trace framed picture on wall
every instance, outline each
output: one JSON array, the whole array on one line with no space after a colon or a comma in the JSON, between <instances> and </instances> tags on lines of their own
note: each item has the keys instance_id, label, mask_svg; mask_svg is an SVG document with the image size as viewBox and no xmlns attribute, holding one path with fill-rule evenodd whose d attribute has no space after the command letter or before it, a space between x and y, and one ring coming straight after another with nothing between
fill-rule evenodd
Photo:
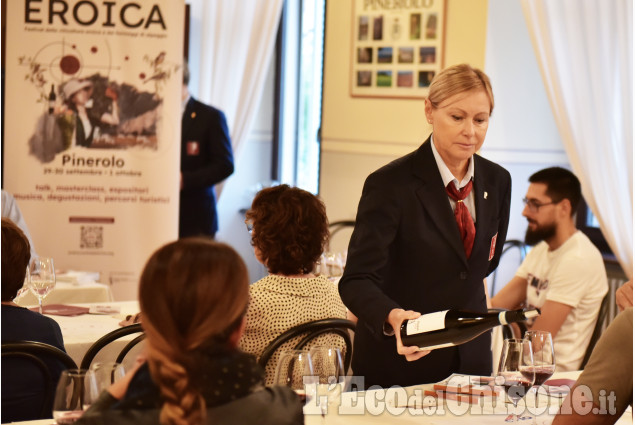
<instances>
[{"instance_id":1,"label":"framed picture on wall","mask_svg":"<svg viewBox=\"0 0 635 425\"><path fill-rule=\"evenodd\" d=\"M352 97L373 97L424 98L427 94L431 79L444 67L444 55L446 0L383 1L353 0L353 22L352 26L350 92Z\"/></svg>"}]
</instances>

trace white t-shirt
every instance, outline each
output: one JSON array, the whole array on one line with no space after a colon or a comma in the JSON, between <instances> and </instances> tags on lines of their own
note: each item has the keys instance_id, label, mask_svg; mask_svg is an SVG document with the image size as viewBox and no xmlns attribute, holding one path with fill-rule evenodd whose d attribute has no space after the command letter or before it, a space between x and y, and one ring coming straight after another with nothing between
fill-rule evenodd
<instances>
[{"instance_id":1,"label":"white t-shirt","mask_svg":"<svg viewBox=\"0 0 635 425\"><path fill-rule=\"evenodd\" d=\"M578 370L591 337L597 318L601 302L608 289L607 277L601 253L582 232L578 231L555 251L550 251L546 242L540 242L529 253L515 275L528 280L527 293L527 305L541 308L547 299L573 307L554 339L554 348L556 359L556 371Z\"/></svg>"}]
</instances>

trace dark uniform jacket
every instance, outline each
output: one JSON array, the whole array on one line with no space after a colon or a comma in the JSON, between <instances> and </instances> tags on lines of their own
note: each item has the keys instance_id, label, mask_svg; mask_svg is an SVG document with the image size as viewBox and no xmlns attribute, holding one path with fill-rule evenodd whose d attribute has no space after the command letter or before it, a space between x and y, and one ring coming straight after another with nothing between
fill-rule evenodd
<instances>
[{"instance_id":1,"label":"dark uniform jacket","mask_svg":"<svg viewBox=\"0 0 635 425\"><path fill-rule=\"evenodd\" d=\"M395 337L387 337L383 331L384 322L392 308L418 311L423 314L450 309L487 311L483 279L497 267L508 228L511 186L511 174L496 164L474 154L474 187L476 219L476 234L471 258L467 259L449 200L428 139L417 150L388 164L371 174L365 182L349 247L346 268L339 285L341 299L359 319L355 338L352 364L354 375L364 376L366 385L412 385L439 381L454 373L489 375L493 371L489 332L462 346L434 350L420 360L409 362L396 351Z\"/></svg>"}]
</instances>

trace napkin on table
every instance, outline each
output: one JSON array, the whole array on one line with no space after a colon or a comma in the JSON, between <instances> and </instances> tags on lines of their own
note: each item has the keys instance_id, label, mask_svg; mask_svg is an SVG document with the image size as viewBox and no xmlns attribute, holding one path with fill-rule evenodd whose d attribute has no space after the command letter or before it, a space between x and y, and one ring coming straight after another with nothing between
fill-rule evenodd
<instances>
[{"instance_id":1,"label":"napkin on table","mask_svg":"<svg viewBox=\"0 0 635 425\"><path fill-rule=\"evenodd\" d=\"M89 312L89 308L69 305L59 304L49 304L42 307L43 314L51 315L66 316L76 316L86 314ZM39 312L39 307L34 307L29 310Z\"/></svg>"}]
</instances>

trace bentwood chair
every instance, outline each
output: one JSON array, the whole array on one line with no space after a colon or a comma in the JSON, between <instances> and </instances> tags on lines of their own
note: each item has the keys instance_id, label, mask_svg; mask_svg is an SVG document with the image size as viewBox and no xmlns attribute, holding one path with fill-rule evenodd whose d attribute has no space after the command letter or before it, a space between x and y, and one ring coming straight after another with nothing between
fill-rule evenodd
<instances>
[{"instance_id":1,"label":"bentwood chair","mask_svg":"<svg viewBox=\"0 0 635 425\"><path fill-rule=\"evenodd\" d=\"M344 359L344 365L345 371L348 371L352 356L352 340L350 331L355 331L356 324L346 319L332 318L327 318L301 324L291 328L281 334L268 345L262 352L258 361L260 365L264 369L272 356L283 344L295 338L300 338L294 349L302 349L311 343L310 342L319 336L326 334L335 334L340 336L344 341L346 348Z\"/></svg>"},{"instance_id":2,"label":"bentwood chair","mask_svg":"<svg viewBox=\"0 0 635 425\"><path fill-rule=\"evenodd\" d=\"M83 369L88 369L96 356L101 350L109 344L118 339L131 334L141 333L141 334L129 342L120 352L114 362L121 363L131 349L145 338L142 327L140 323L136 323L131 325L116 329L103 336L90 347L82 359L80 367Z\"/></svg>"},{"instance_id":3,"label":"bentwood chair","mask_svg":"<svg viewBox=\"0 0 635 425\"><path fill-rule=\"evenodd\" d=\"M527 253L527 247L523 241L512 239L505 241L501 255L499 265L491 274L491 284L489 289L490 293L490 297L494 297L495 293L497 292L496 281L499 267L501 269L501 264L505 255L509 253L511 250L516 249L518 250L519 257L519 265L521 264L525 257Z\"/></svg>"},{"instance_id":4,"label":"bentwood chair","mask_svg":"<svg viewBox=\"0 0 635 425\"><path fill-rule=\"evenodd\" d=\"M31 419L44 418L50 418L52 402L55 392L55 384L54 380L60 369L59 365L66 369L77 369L77 365L68 354L56 347L45 343L33 341L14 341L1 343L1 349L3 376L9 376L9 368L13 371L18 370L26 372L22 377L28 381L27 385L32 385L36 388L42 387L41 405L32 407L38 414L31 414ZM3 385L2 422L25 420L25 417L10 417L12 408L5 405L5 393L8 399L12 391ZM15 359L16 363L6 363L10 359ZM34 370L35 374L28 372ZM29 371L23 369L27 367Z\"/></svg>"},{"instance_id":5,"label":"bentwood chair","mask_svg":"<svg viewBox=\"0 0 635 425\"><path fill-rule=\"evenodd\" d=\"M608 314L609 308L609 303L611 295L611 290L605 296L602 301L600 307L597 320L596 321L591 338L587 347L586 351L579 369L582 370L585 366L590 358L590 357L595 346L601 335L604 325L605 320Z\"/></svg>"}]
</instances>

